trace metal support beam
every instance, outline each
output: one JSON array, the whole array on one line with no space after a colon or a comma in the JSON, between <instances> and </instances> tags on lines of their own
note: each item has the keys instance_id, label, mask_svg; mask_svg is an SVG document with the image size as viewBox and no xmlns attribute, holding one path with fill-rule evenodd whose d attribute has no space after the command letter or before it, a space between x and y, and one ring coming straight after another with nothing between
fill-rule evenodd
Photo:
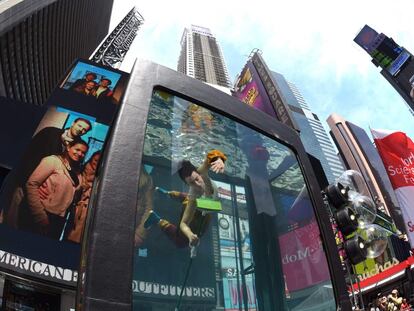
<instances>
[{"instance_id":1,"label":"metal support beam","mask_svg":"<svg viewBox=\"0 0 414 311\"><path fill-rule=\"evenodd\" d=\"M144 19L134 7L117 26L107 37L95 51L90 58L93 61L97 63L115 68L119 68L135 37L139 28L144 23Z\"/></svg>"}]
</instances>

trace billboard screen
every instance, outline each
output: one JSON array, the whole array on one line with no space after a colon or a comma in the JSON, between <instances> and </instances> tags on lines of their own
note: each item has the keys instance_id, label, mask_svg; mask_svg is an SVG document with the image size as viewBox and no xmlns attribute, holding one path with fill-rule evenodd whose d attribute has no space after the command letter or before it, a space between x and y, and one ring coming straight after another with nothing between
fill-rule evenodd
<instances>
[{"instance_id":1,"label":"billboard screen","mask_svg":"<svg viewBox=\"0 0 414 311\"><path fill-rule=\"evenodd\" d=\"M401 61L407 57L403 55L397 62L397 59L404 49L398 45L390 38L389 38L383 34L380 34L375 41L372 47L372 51L370 54L373 58L373 62L378 66L385 69L389 70L392 72L396 72L400 66L397 65L403 62Z\"/></svg>"},{"instance_id":2,"label":"billboard screen","mask_svg":"<svg viewBox=\"0 0 414 311\"><path fill-rule=\"evenodd\" d=\"M238 81L237 81L233 95L238 98L243 102L254 108L264 112L268 114L273 117L276 117L275 111L266 94L260 79L258 75L256 70L251 62L248 62L242 72Z\"/></svg>"},{"instance_id":3,"label":"billboard screen","mask_svg":"<svg viewBox=\"0 0 414 311\"><path fill-rule=\"evenodd\" d=\"M245 66L235 86L235 90L233 95L245 103L274 117L283 123L294 129L299 130L298 126L291 115L290 111L281 95L281 93L278 89L277 85L273 79L272 75L263 60L258 53L255 53Z\"/></svg>"},{"instance_id":4,"label":"billboard screen","mask_svg":"<svg viewBox=\"0 0 414 311\"><path fill-rule=\"evenodd\" d=\"M406 51L400 46L392 39L383 34L384 33L379 34L373 29L369 26L365 25L354 39L354 42L364 49L366 52L372 56L374 64L389 71L393 75L397 74L400 68L408 59L410 54Z\"/></svg>"},{"instance_id":5,"label":"billboard screen","mask_svg":"<svg viewBox=\"0 0 414 311\"><path fill-rule=\"evenodd\" d=\"M356 43L370 54L371 54L372 50L372 46L374 42L378 35L378 34L374 29L367 25L365 25L357 35L354 39L355 44Z\"/></svg>"},{"instance_id":6,"label":"billboard screen","mask_svg":"<svg viewBox=\"0 0 414 311\"><path fill-rule=\"evenodd\" d=\"M402 66L411 58L411 54L407 51L404 49L396 58L390 65L387 69L387 70L391 75L396 76L399 72Z\"/></svg>"},{"instance_id":7,"label":"billboard screen","mask_svg":"<svg viewBox=\"0 0 414 311\"><path fill-rule=\"evenodd\" d=\"M120 99L125 87L123 79L121 79L123 75L119 72L100 67L90 63L82 62L78 62L68 74L60 85L60 87L66 90L71 90L90 97L95 98L100 102L104 101L111 102L115 104L119 104Z\"/></svg>"},{"instance_id":8,"label":"billboard screen","mask_svg":"<svg viewBox=\"0 0 414 311\"><path fill-rule=\"evenodd\" d=\"M80 247L88 211L88 205L98 165L111 124L114 118L128 78L127 73L97 65L88 61L78 60L46 102L47 109L39 123L19 162L13 169L5 181L0 194L0 266L38 277L74 286L77 278L76 271L79 263Z\"/></svg>"}]
</instances>

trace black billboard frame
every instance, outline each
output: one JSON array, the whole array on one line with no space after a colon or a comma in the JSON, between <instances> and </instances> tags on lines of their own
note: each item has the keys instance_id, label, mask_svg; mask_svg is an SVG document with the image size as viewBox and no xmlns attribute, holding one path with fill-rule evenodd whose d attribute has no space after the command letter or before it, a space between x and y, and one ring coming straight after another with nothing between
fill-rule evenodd
<instances>
[{"instance_id":1,"label":"black billboard frame","mask_svg":"<svg viewBox=\"0 0 414 311\"><path fill-rule=\"evenodd\" d=\"M309 191L327 257L337 305L342 310L352 310L343 272L331 226L314 172L297 132L273 118L251 108L234 98L201 82L149 61L139 60L135 63L120 109L109 138L99 175L100 180L95 186L94 192L97 194L92 203L91 223L83 245L82 260L85 266L80 271L77 302L81 310L93 310L106 311L113 310L126 311L132 310L132 282L134 247L135 218L138 196L139 175L142 157L145 131L150 102L155 88L160 89L194 102L257 131L289 147L296 155Z\"/></svg>"}]
</instances>

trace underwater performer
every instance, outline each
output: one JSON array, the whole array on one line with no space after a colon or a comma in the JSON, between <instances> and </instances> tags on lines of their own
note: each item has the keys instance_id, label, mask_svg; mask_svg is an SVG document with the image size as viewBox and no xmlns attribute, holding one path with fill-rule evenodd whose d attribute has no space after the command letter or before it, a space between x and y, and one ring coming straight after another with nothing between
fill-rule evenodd
<instances>
[{"instance_id":1,"label":"underwater performer","mask_svg":"<svg viewBox=\"0 0 414 311\"><path fill-rule=\"evenodd\" d=\"M226 156L218 150L212 150L207 155L205 160L201 166L197 169L190 161L184 160L180 162L178 173L180 177L189 187L189 193L185 196L181 195L183 199L183 209L179 224L179 228L167 220L163 219L154 211L150 212L144 224L145 229L149 229L153 225L157 224L170 240L174 242L177 247L182 248L188 246L196 246L199 242L200 237L206 232L212 215L204 213L202 209L211 210L216 210L218 201L217 188L208 176L209 169L216 173L223 173L225 166ZM180 196L179 192L170 192L170 197Z\"/></svg>"}]
</instances>

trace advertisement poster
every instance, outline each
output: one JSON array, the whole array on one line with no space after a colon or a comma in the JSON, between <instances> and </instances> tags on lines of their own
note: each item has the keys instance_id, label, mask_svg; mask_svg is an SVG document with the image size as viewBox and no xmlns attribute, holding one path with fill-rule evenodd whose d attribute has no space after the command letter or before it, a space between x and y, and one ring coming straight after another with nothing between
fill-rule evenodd
<instances>
[{"instance_id":1,"label":"advertisement poster","mask_svg":"<svg viewBox=\"0 0 414 311\"><path fill-rule=\"evenodd\" d=\"M407 234L412 249L414 246L414 210L412 204L414 200L414 142L402 132L385 130L377 130L371 129L375 144L384 164L394 190L402 212Z\"/></svg>"},{"instance_id":2,"label":"advertisement poster","mask_svg":"<svg viewBox=\"0 0 414 311\"><path fill-rule=\"evenodd\" d=\"M78 60L49 98L46 104L47 109L44 114L22 156L5 181L0 194L0 249L3 254L0 259L0 266L59 282L74 285L77 279L76 270L79 264L80 244L83 236L93 185L101 156L104 151L104 144L124 90L128 75L120 71L100 66L85 60Z\"/></svg>"},{"instance_id":3,"label":"advertisement poster","mask_svg":"<svg viewBox=\"0 0 414 311\"><path fill-rule=\"evenodd\" d=\"M276 118L276 114L268 98L265 90L262 85L260 78L251 62L248 62L245 67L239 79L236 84L235 90L232 95L238 98L238 99L252 107L268 114L271 116Z\"/></svg>"},{"instance_id":4,"label":"advertisement poster","mask_svg":"<svg viewBox=\"0 0 414 311\"><path fill-rule=\"evenodd\" d=\"M97 67L96 65L84 62L78 62L66 77L60 86L64 89L73 91L86 96L94 98L100 102L105 102L103 101L111 102L118 105L125 86L121 84L122 73L100 67Z\"/></svg>"},{"instance_id":5,"label":"advertisement poster","mask_svg":"<svg viewBox=\"0 0 414 311\"><path fill-rule=\"evenodd\" d=\"M322 245L320 234L317 222L314 220L307 225L289 232L279 237L279 241L282 258L283 270L288 291L292 292L303 289L330 279L329 271Z\"/></svg>"}]
</instances>

